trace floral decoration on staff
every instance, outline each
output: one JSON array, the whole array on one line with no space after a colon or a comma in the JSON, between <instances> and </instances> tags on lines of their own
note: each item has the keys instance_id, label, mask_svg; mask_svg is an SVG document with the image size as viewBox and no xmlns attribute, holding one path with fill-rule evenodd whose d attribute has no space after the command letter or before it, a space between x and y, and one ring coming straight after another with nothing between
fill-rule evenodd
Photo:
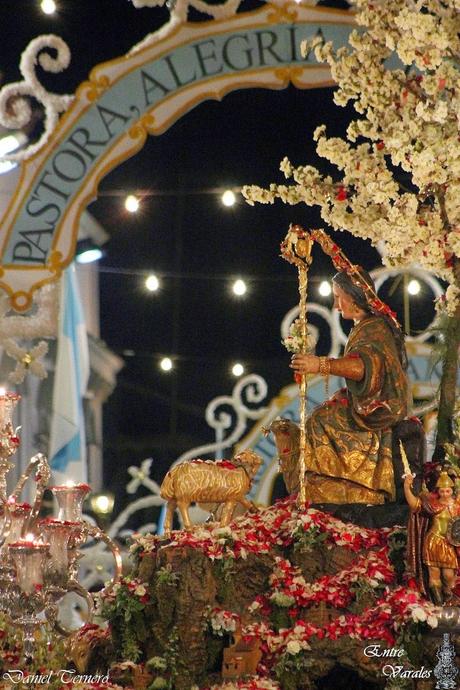
<instances>
[{"instance_id":1,"label":"floral decoration on staff","mask_svg":"<svg viewBox=\"0 0 460 690\"><path fill-rule=\"evenodd\" d=\"M307 299L308 269L311 263L311 253L313 241L309 233L298 225L291 225L288 232L281 245L281 257L297 267L299 280L299 317L297 321L297 341L300 346L299 353L307 354L308 344L307 315L306 310ZM299 466L299 481L300 485L298 499L299 506L304 506L306 502L305 475L305 467L306 439L305 433L307 381L305 373L295 378L299 386L299 409L300 431Z\"/></svg>"},{"instance_id":2,"label":"floral decoration on staff","mask_svg":"<svg viewBox=\"0 0 460 690\"><path fill-rule=\"evenodd\" d=\"M301 323L299 317L290 324L289 333L282 341L282 343L288 352L296 353L307 352L313 352L315 343L315 339L311 333L309 333L307 328L306 344L303 342L302 333L301 329L302 329Z\"/></svg>"}]
</instances>

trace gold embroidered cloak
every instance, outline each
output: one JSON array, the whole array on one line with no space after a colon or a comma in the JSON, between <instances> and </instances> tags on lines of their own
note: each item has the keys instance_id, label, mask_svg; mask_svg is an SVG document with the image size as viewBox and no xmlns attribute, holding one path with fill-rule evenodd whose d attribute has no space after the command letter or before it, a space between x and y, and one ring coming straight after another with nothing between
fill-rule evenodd
<instances>
[{"instance_id":1,"label":"gold embroidered cloak","mask_svg":"<svg viewBox=\"0 0 460 690\"><path fill-rule=\"evenodd\" d=\"M347 380L347 387L339 391L330 399L313 411L306 424L307 443L306 468L307 499L317 503L355 503L378 504L394 499L395 490L391 454L391 427L407 415L407 377L401 365L393 335L385 320L381 317L372 315L363 319L350 332L344 356L359 356L364 363L365 373L361 382Z\"/></svg>"}]
</instances>

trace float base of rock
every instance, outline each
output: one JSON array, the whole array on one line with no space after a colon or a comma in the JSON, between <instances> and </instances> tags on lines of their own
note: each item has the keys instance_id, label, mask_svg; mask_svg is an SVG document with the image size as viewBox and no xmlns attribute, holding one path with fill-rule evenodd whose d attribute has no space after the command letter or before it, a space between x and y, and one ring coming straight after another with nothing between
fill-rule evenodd
<instances>
[{"instance_id":1,"label":"float base of rock","mask_svg":"<svg viewBox=\"0 0 460 690\"><path fill-rule=\"evenodd\" d=\"M413 687L420 690L435 687L435 670L440 663L437 654L443 639L437 623L440 610L420 594L414 581L406 577L404 560L407 529L401 527L370 529L350 524L316 508L298 508L292 496L254 514L243 515L225 528L208 525L195 528L192 532L176 531L167 542L156 536L137 536L132 547L134 569L101 604L102 615L109 620L109 629L83 629L71 645L74 660L78 649L86 649L87 655L80 654L80 670L89 673L110 669L112 681L128 686L185 690L232 688L298 690L329 688ZM449 642L456 643L456 636L449 633Z\"/></svg>"}]
</instances>

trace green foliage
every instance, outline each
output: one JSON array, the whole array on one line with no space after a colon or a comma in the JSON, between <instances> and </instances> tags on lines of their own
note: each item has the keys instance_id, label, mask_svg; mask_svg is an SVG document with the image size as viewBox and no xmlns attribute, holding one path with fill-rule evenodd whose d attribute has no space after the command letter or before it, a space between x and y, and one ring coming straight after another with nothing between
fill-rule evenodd
<instances>
[{"instance_id":1,"label":"green foliage","mask_svg":"<svg viewBox=\"0 0 460 690\"><path fill-rule=\"evenodd\" d=\"M157 674L152 683L148 686L147 690L174 690L175 686L175 680L179 673L180 659L178 632L175 626L172 630L162 656L156 656L152 657L146 662L146 666L149 671Z\"/></svg>"},{"instance_id":2,"label":"green foliage","mask_svg":"<svg viewBox=\"0 0 460 690\"><path fill-rule=\"evenodd\" d=\"M169 564L156 571L154 581L154 590L155 594L157 615L163 629L168 629L173 625L176 603L176 590L179 580L179 575L173 571Z\"/></svg>"},{"instance_id":3,"label":"green foliage","mask_svg":"<svg viewBox=\"0 0 460 690\"><path fill-rule=\"evenodd\" d=\"M161 656L154 656L149 659L146 663L147 669L154 671L165 671L167 668L167 661Z\"/></svg>"},{"instance_id":4,"label":"green foliage","mask_svg":"<svg viewBox=\"0 0 460 690\"><path fill-rule=\"evenodd\" d=\"M230 528L228 527L218 527L213 533L215 537L219 544L221 544L224 548L227 547L230 549L234 546L235 540Z\"/></svg>"},{"instance_id":5,"label":"green foliage","mask_svg":"<svg viewBox=\"0 0 460 690\"><path fill-rule=\"evenodd\" d=\"M285 653L281 656L274 669L276 678L279 682L283 690L300 690L300 688L309 687L308 678L310 674L312 665L312 658L306 650L302 650L296 654Z\"/></svg>"},{"instance_id":6,"label":"green foliage","mask_svg":"<svg viewBox=\"0 0 460 690\"><path fill-rule=\"evenodd\" d=\"M375 603L377 594L383 591L384 587L384 583L378 587L373 587L365 578L360 578L351 585L351 590L354 592L357 604L367 606L371 605L371 603Z\"/></svg>"},{"instance_id":7,"label":"green foliage","mask_svg":"<svg viewBox=\"0 0 460 690\"><path fill-rule=\"evenodd\" d=\"M312 524L306 531L302 526L298 526L293 533L294 543L294 551L310 551L316 546L323 543L328 537L327 533L320 530L318 526Z\"/></svg>"},{"instance_id":8,"label":"green foliage","mask_svg":"<svg viewBox=\"0 0 460 690\"><path fill-rule=\"evenodd\" d=\"M179 639L178 631L175 626L172 630L168 640L168 644L164 652L163 657L166 663L167 669L169 676L167 690L173 690L175 686L175 679L183 669L181 669L181 663Z\"/></svg>"},{"instance_id":9,"label":"green foliage","mask_svg":"<svg viewBox=\"0 0 460 690\"><path fill-rule=\"evenodd\" d=\"M270 614L270 621L274 629L278 631L282 628L288 628L292 627L292 619L289 615L288 609L274 604L272 607Z\"/></svg>"},{"instance_id":10,"label":"green foliage","mask_svg":"<svg viewBox=\"0 0 460 690\"><path fill-rule=\"evenodd\" d=\"M408 660L415 668L419 668L426 660L423 648L423 633L426 632L427 628L426 624L422 622L417 623L413 622L408 622L402 627L396 642L395 646L399 648L404 648L406 652Z\"/></svg>"},{"instance_id":11,"label":"green foliage","mask_svg":"<svg viewBox=\"0 0 460 690\"><path fill-rule=\"evenodd\" d=\"M147 603L151 600L148 595L141 596L130 586L131 580L127 576L118 586L115 595L107 598L102 604L101 613L108 621L112 628L114 639L119 641L120 645L119 649L123 659L137 662L142 655L141 644L146 638L148 634L145 623L146 618L144 614Z\"/></svg>"},{"instance_id":12,"label":"green foliage","mask_svg":"<svg viewBox=\"0 0 460 690\"><path fill-rule=\"evenodd\" d=\"M214 575L217 585L217 591L216 598L219 603L223 603L229 599L233 585L233 577L235 573L235 568L234 559L230 557L215 561L213 567Z\"/></svg>"},{"instance_id":13,"label":"green foliage","mask_svg":"<svg viewBox=\"0 0 460 690\"><path fill-rule=\"evenodd\" d=\"M407 531L405 528L396 530L391 534L388 540L389 552L388 557L395 571L397 581L401 582L404 573L406 569L406 555L407 535Z\"/></svg>"},{"instance_id":14,"label":"green foliage","mask_svg":"<svg viewBox=\"0 0 460 690\"><path fill-rule=\"evenodd\" d=\"M156 573L156 581L158 585L176 586L179 580L179 575L173 571L172 567L170 564L158 569Z\"/></svg>"}]
</instances>

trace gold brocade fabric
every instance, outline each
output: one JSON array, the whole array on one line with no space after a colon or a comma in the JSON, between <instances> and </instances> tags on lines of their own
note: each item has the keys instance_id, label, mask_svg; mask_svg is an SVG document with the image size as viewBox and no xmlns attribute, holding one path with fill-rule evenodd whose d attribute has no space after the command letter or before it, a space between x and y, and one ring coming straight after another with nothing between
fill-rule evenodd
<instances>
[{"instance_id":1,"label":"gold brocade fabric","mask_svg":"<svg viewBox=\"0 0 460 690\"><path fill-rule=\"evenodd\" d=\"M313 502L381 504L394 498L395 492L391 453L391 427L406 416L407 408L407 378L401 366L391 330L382 317L368 316L351 331L344 355L361 357L365 367L365 377L359 382L347 380L347 388L340 391L313 412L306 422L307 449L306 456L306 485L307 499Z\"/></svg>"},{"instance_id":2,"label":"gold brocade fabric","mask_svg":"<svg viewBox=\"0 0 460 690\"><path fill-rule=\"evenodd\" d=\"M426 565L436 567L457 569L458 565L456 552L453 546L449 544L445 538L435 533L429 532L423 546L422 560Z\"/></svg>"},{"instance_id":3,"label":"gold brocade fabric","mask_svg":"<svg viewBox=\"0 0 460 690\"><path fill-rule=\"evenodd\" d=\"M337 479L318 475L307 471L306 476L306 499L314 503L334 503L338 504L353 503L380 504L384 503L385 497L384 492L377 492L344 479Z\"/></svg>"}]
</instances>

